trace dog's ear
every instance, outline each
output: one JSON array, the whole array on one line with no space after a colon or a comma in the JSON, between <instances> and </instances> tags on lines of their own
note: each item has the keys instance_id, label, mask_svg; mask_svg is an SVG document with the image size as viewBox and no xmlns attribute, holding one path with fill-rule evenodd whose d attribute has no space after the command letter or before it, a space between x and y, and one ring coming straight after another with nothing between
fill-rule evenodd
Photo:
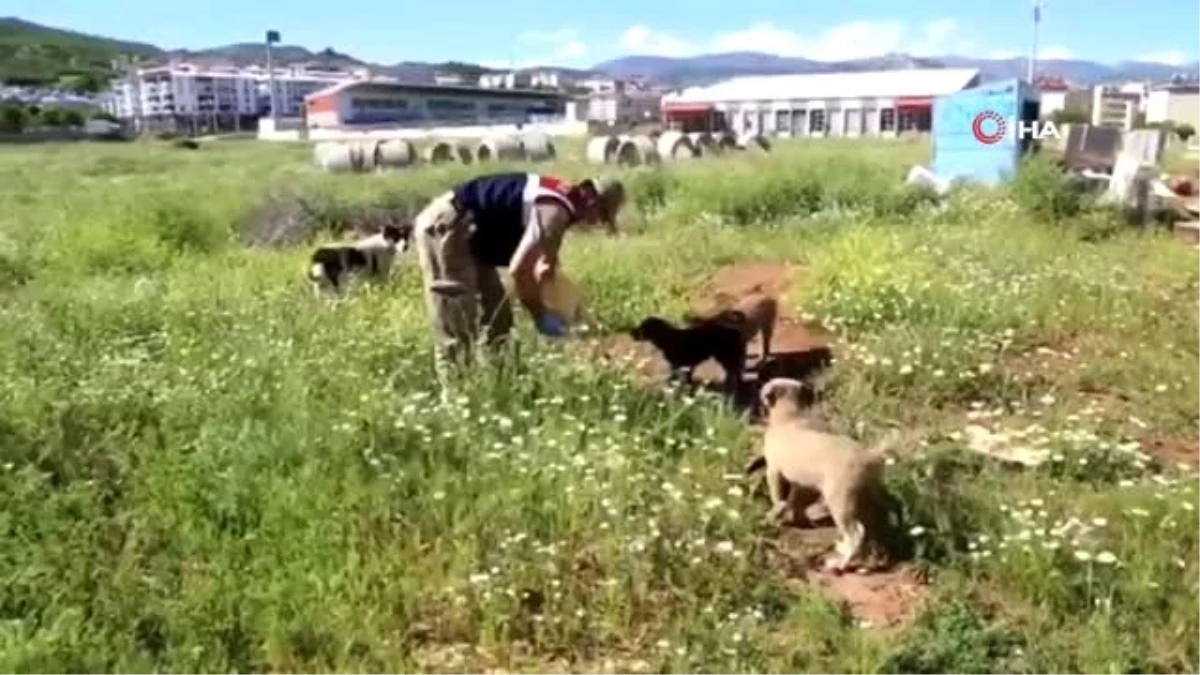
<instances>
[{"instance_id":1,"label":"dog's ear","mask_svg":"<svg viewBox=\"0 0 1200 675\"><path fill-rule=\"evenodd\" d=\"M800 385L797 381L787 378L773 378L764 385L760 393L760 399L764 407L769 410L784 396L793 396L797 395L800 389Z\"/></svg>"},{"instance_id":2,"label":"dog's ear","mask_svg":"<svg viewBox=\"0 0 1200 675\"><path fill-rule=\"evenodd\" d=\"M759 397L764 408L768 410L772 408L778 397L781 383L779 379L772 379L761 388Z\"/></svg>"},{"instance_id":3,"label":"dog's ear","mask_svg":"<svg viewBox=\"0 0 1200 675\"><path fill-rule=\"evenodd\" d=\"M400 227L393 225L385 225L382 230L382 237L393 244L399 243L404 237L404 233Z\"/></svg>"}]
</instances>

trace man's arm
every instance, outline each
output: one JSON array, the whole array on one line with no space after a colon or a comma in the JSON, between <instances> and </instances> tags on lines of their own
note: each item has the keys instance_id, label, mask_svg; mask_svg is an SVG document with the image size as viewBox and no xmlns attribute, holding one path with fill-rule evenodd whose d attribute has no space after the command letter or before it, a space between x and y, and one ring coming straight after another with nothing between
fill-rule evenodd
<instances>
[{"instance_id":1,"label":"man's arm","mask_svg":"<svg viewBox=\"0 0 1200 675\"><path fill-rule=\"evenodd\" d=\"M546 311L539 289L540 276L552 276L557 268L559 247L570 220L570 214L563 206L552 203L536 203L530 208L525 234L509 264L515 292L521 302L536 320ZM539 263L545 267L539 271Z\"/></svg>"}]
</instances>

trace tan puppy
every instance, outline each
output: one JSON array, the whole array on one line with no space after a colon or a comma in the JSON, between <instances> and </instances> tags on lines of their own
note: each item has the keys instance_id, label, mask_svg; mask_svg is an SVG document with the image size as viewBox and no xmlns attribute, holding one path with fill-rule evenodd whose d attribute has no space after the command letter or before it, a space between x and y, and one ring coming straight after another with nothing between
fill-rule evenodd
<instances>
[{"instance_id":1,"label":"tan puppy","mask_svg":"<svg viewBox=\"0 0 1200 675\"><path fill-rule=\"evenodd\" d=\"M770 354L770 345L778 313L778 300L768 295L756 292L743 298L730 306L718 310L698 313L688 313L683 316L685 323L692 325L713 322L735 328L740 332L744 343L748 343L758 334L762 334L762 353L759 360L765 361Z\"/></svg>"},{"instance_id":2,"label":"tan puppy","mask_svg":"<svg viewBox=\"0 0 1200 675\"><path fill-rule=\"evenodd\" d=\"M801 500L806 493L819 492L837 528L840 539L836 548L838 558L826 560L826 566L840 572L847 568L863 547L868 522L874 522L870 510L885 501L880 480L883 455L897 440L899 434L892 434L870 449L866 449L850 438L817 430L807 422L800 408L799 398L803 385L800 381L788 378L774 378L761 391L762 403L768 411L768 425L763 440L763 456L749 464L747 473L765 465L767 482L773 506L769 516L778 521L790 507L794 513L799 510ZM789 488L786 500L784 496L785 488Z\"/></svg>"}]
</instances>

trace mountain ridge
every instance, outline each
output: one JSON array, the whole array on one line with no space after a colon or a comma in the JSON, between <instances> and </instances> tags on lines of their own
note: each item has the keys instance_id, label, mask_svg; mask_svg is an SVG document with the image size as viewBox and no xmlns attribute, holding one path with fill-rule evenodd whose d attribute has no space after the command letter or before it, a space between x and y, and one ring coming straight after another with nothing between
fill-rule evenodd
<instances>
[{"instance_id":1,"label":"mountain ridge","mask_svg":"<svg viewBox=\"0 0 1200 675\"><path fill-rule=\"evenodd\" d=\"M130 56L151 64L177 58L242 66L265 62L265 48L262 43L244 42L197 50L171 49L136 41L122 40L38 24L14 16L0 18L0 80L18 84L57 85L94 91L116 75L113 62ZM681 57L630 55L606 61L584 69L550 65L522 70L548 69L578 77L592 73L620 77L641 76L658 83L674 86L700 84L741 75L789 74L929 67L978 67L987 80L1024 76L1026 59L986 59L960 56L924 57L895 53L860 59L827 62L752 51L741 51ZM445 62L403 61L391 64L371 63L330 47L315 51L299 45L278 44L272 47L273 60L280 65L301 64L341 68L364 67L405 81L432 82L436 74L456 74L468 81L476 81L481 74L504 71L476 64L454 61ZM1195 62L1181 66L1133 61L1106 64L1080 59L1039 61L1039 71L1085 85L1124 79L1166 80L1179 73L1194 75L1200 68Z\"/></svg>"}]
</instances>

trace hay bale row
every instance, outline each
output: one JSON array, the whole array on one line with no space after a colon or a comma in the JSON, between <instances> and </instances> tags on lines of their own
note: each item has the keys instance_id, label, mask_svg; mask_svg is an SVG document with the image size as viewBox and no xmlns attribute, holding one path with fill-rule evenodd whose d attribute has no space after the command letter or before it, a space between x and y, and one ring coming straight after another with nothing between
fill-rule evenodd
<instances>
[{"instance_id":1,"label":"hay bale row","mask_svg":"<svg viewBox=\"0 0 1200 675\"><path fill-rule=\"evenodd\" d=\"M699 157L700 155L689 135L678 131L666 131L659 135L655 143L658 156L666 161L682 161Z\"/></svg>"},{"instance_id":2,"label":"hay bale row","mask_svg":"<svg viewBox=\"0 0 1200 675\"><path fill-rule=\"evenodd\" d=\"M430 164L487 162L494 161L552 161L557 158L557 152L553 142L546 134L534 134L496 136L483 139L474 145L461 141L438 140L427 146L418 154L411 142L402 139L338 142L333 141L317 143L314 147L314 158L318 167L328 172L341 173L351 172L358 173L376 170L405 168L416 164L418 159Z\"/></svg>"},{"instance_id":3,"label":"hay bale row","mask_svg":"<svg viewBox=\"0 0 1200 675\"><path fill-rule=\"evenodd\" d=\"M592 137L588 143L586 150L586 159L588 163L600 165L613 163L616 157L620 144L618 137L610 135Z\"/></svg>"},{"instance_id":4,"label":"hay bale row","mask_svg":"<svg viewBox=\"0 0 1200 675\"><path fill-rule=\"evenodd\" d=\"M661 160L656 143L644 136L622 136L619 140L619 144L615 159L618 165L628 167L659 164Z\"/></svg>"},{"instance_id":5,"label":"hay bale row","mask_svg":"<svg viewBox=\"0 0 1200 675\"><path fill-rule=\"evenodd\" d=\"M316 164L325 171L337 173L352 172L366 172L378 169L389 169L402 168L412 165L416 159L416 153L411 143L401 138L360 142L324 142L314 145L314 155Z\"/></svg>"},{"instance_id":6,"label":"hay bale row","mask_svg":"<svg viewBox=\"0 0 1200 675\"><path fill-rule=\"evenodd\" d=\"M764 152L770 151L770 143L765 137L757 136L740 139L730 132L719 132L715 134L704 132L685 133L677 131L667 131L646 136L597 136L589 140L586 153L586 161L591 164L617 164L623 166L633 166L684 161L707 156L715 156L739 149L752 149Z\"/></svg>"}]
</instances>

